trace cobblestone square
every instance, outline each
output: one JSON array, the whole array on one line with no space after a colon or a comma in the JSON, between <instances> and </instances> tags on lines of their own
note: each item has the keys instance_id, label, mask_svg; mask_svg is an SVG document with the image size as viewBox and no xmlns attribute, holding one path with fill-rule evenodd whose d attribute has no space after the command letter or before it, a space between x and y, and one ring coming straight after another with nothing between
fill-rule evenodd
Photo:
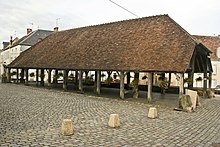
<instances>
[{"instance_id":1,"label":"cobblestone square","mask_svg":"<svg viewBox=\"0 0 220 147\"><path fill-rule=\"evenodd\" d=\"M0 147L8 146L12 147L27 146L60 146L58 147L67 146L80 146L85 147L89 146L98 147L102 146L111 147L134 147L147 146L151 147L158 146L174 147L178 146L193 147L211 146L220 142L220 97L218 96L212 99L201 99L202 106L192 113L188 113L177 111L173 111L173 108L161 104L156 106L158 109L158 119L151 119L147 117L148 111L151 106L145 103L109 98L92 96L84 94L78 94L71 92L66 92L58 90L40 88L29 86L10 84L0 84ZM61 136L60 131L62 120L67 118L73 120L74 135L70 136ZM112 128L108 127L109 115L114 113L119 114L121 124L119 128ZM165 99L169 99L168 95Z\"/></svg>"}]
</instances>

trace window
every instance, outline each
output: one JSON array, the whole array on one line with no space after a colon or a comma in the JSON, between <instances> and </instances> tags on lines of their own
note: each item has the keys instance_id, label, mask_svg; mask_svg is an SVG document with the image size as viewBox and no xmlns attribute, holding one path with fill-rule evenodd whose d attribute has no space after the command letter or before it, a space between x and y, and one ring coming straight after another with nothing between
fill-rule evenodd
<instances>
[{"instance_id":1,"label":"window","mask_svg":"<svg viewBox=\"0 0 220 147\"><path fill-rule=\"evenodd\" d=\"M218 47L216 51L216 54L219 59L220 57L220 47Z\"/></svg>"},{"instance_id":2,"label":"window","mask_svg":"<svg viewBox=\"0 0 220 147\"><path fill-rule=\"evenodd\" d=\"M213 73L211 74L216 75L217 73L217 65L212 65L213 71Z\"/></svg>"}]
</instances>

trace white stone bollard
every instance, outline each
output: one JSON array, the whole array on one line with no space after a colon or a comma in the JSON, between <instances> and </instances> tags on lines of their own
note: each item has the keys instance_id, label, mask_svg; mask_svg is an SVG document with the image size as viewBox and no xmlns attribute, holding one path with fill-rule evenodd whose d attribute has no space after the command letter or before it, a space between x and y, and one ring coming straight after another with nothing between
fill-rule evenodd
<instances>
[{"instance_id":1,"label":"white stone bollard","mask_svg":"<svg viewBox=\"0 0 220 147\"><path fill-rule=\"evenodd\" d=\"M111 114L109 119L108 126L111 127L116 128L114 127L119 127L120 125L119 115L117 114Z\"/></svg>"},{"instance_id":2,"label":"white stone bollard","mask_svg":"<svg viewBox=\"0 0 220 147\"><path fill-rule=\"evenodd\" d=\"M74 134L73 133L73 127L72 120L70 119L63 119L61 127L61 134L66 136Z\"/></svg>"},{"instance_id":3,"label":"white stone bollard","mask_svg":"<svg viewBox=\"0 0 220 147\"><path fill-rule=\"evenodd\" d=\"M148 114L148 117L153 119L156 118L157 118L157 108L153 107L150 107Z\"/></svg>"}]
</instances>

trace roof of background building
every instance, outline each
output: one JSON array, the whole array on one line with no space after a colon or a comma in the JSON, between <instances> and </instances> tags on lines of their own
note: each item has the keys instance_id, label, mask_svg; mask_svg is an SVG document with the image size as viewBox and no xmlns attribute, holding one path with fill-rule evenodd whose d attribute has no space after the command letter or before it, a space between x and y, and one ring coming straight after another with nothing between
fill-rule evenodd
<instances>
[{"instance_id":1,"label":"roof of background building","mask_svg":"<svg viewBox=\"0 0 220 147\"><path fill-rule=\"evenodd\" d=\"M26 35L21 38L14 41L13 42L11 46L10 44L3 50L6 50L10 48L15 46L20 45L32 46L38 42L38 39L43 39L53 32L53 31L46 30L42 30L38 29L38 30L32 32Z\"/></svg>"},{"instance_id":2,"label":"roof of background building","mask_svg":"<svg viewBox=\"0 0 220 147\"><path fill-rule=\"evenodd\" d=\"M63 69L92 70L112 70L117 71L121 70L126 71L149 71L178 72L185 72L189 66L192 57L195 49L198 43L194 38L172 19L167 15L160 15L158 16L154 16L122 21L104 24L73 29L54 33L24 52L8 66L10 67L29 68L40 68ZM202 47L208 55L211 52L203 46Z\"/></svg>"},{"instance_id":3,"label":"roof of background building","mask_svg":"<svg viewBox=\"0 0 220 147\"><path fill-rule=\"evenodd\" d=\"M211 59L215 61L220 61L220 58L217 57L217 48L220 48L220 36L204 36L194 35L194 37L198 40L213 52L211 55Z\"/></svg>"}]
</instances>

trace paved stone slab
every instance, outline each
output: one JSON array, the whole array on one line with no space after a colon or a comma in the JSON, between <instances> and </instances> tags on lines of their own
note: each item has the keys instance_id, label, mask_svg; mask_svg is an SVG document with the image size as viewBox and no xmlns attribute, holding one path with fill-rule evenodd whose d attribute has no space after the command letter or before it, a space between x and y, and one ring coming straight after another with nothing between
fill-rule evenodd
<instances>
[{"instance_id":1,"label":"paved stone slab","mask_svg":"<svg viewBox=\"0 0 220 147\"><path fill-rule=\"evenodd\" d=\"M212 99L201 99L202 106L198 108L196 112L190 113L186 113L177 111L173 111L173 107L164 104L178 103L178 96L172 100L169 94L165 94L165 98L161 99L158 108L158 119L149 119L147 116L150 105L144 103L138 102L91 96L56 90L51 89L37 88L31 86L27 86L12 84L0 84L0 146L61 146L72 146L76 147L81 146L125 146L129 147L138 146L164 146L168 147L173 146L209 146L220 143L220 97L218 96ZM64 136L60 134L60 126L63 119L71 118L74 125L74 135L70 136ZM107 123L109 119L109 114L116 114L120 114L120 128L113 129L108 127Z\"/></svg>"}]
</instances>

